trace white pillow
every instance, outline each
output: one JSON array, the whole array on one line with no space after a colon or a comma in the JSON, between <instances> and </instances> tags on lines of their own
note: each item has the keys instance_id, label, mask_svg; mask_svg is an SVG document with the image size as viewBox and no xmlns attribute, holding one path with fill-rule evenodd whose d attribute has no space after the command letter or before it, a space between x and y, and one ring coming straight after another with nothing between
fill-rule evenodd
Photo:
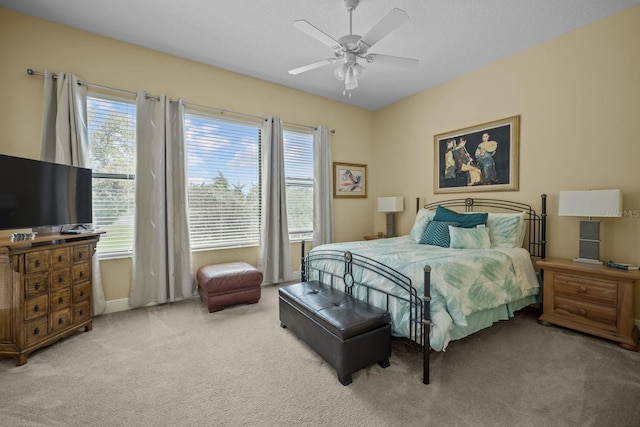
<instances>
[{"instance_id":1,"label":"white pillow","mask_svg":"<svg viewBox=\"0 0 640 427\"><path fill-rule=\"evenodd\" d=\"M526 231L526 226L524 218L525 212L515 214L505 213L489 213L487 220L487 225L491 242L491 247L496 248L517 248L522 246Z\"/></svg>"},{"instance_id":2,"label":"white pillow","mask_svg":"<svg viewBox=\"0 0 640 427\"><path fill-rule=\"evenodd\" d=\"M432 221L435 215L435 211L430 210L422 208L418 211L411 231L410 232L410 239L415 242L419 243L429 222Z\"/></svg>"},{"instance_id":3,"label":"white pillow","mask_svg":"<svg viewBox=\"0 0 640 427\"><path fill-rule=\"evenodd\" d=\"M491 243L489 233L489 229L485 227L477 228L465 228L449 226L450 240L450 247L456 249L487 249L491 247Z\"/></svg>"}]
</instances>

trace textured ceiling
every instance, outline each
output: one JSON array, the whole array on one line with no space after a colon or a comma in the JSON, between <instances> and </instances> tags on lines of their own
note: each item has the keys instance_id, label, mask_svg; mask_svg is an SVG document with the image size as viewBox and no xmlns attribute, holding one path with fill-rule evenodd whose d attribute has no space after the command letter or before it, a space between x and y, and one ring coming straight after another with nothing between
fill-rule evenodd
<instances>
[{"instance_id":1,"label":"textured ceiling","mask_svg":"<svg viewBox=\"0 0 640 427\"><path fill-rule=\"evenodd\" d=\"M257 78L310 93L372 110L378 109L456 77L637 4L638 0L363 0L353 14L353 33L363 35L393 8L405 9L410 20L373 46L369 52L419 59L419 69L409 71L374 63L364 65L368 71L350 97L343 96L343 83L333 77L334 64L296 75L287 74L287 70L332 57L333 50L291 26L294 20L306 20L334 38L349 34L349 17L342 0L87 0L0 0L0 6L9 9Z\"/></svg>"}]
</instances>

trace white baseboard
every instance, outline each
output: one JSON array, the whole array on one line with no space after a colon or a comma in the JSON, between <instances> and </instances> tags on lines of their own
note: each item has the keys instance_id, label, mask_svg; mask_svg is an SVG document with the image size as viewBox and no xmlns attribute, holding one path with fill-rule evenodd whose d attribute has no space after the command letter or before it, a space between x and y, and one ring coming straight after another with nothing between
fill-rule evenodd
<instances>
[{"instance_id":1,"label":"white baseboard","mask_svg":"<svg viewBox=\"0 0 640 427\"><path fill-rule=\"evenodd\" d=\"M123 298L121 299L106 301L105 306L106 306L104 312L100 314L105 314L119 312L134 309L140 307L134 307L129 305L129 301L128 298ZM158 305L156 302L152 302L145 305L144 307L148 307ZM197 294L188 298L200 298Z\"/></svg>"},{"instance_id":2,"label":"white baseboard","mask_svg":"<svg viewBox=\"0 0 640 427\"><path fill-rule=\"evenodd\" d=\"M106 314L129 310L135 307L130 306L128 302L128 298L106 301L106 306L105 310L102 314Z\"/></svg>"}]
</instances>

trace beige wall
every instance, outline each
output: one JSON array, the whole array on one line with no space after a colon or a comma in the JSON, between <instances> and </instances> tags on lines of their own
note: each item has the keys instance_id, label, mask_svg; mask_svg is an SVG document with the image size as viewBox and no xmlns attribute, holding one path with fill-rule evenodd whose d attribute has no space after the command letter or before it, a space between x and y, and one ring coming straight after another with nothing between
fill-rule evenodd
<instances>
[{"instance_id":1,"label":"beige wall","mask_svg":"<svg viewBox=\"0 0 640 427\"><path fill-rule=\"evenodd\" d=\"M384 230L384 215L375 212L374 200L379 196L404 195L406 210L397 216L399 232L407 234L413 222L415 197L433 201L447 197L433 194L434 135L514 115L521 115L520 152L520 188L517 192L479 193L488 197L498 196L538 204L540 193L548 193L548 256L575 257L577 252L578 218L557 217L557 196L559 190L622 188L625 211L640 212L639 178L636 166L640 153L640 105L640 5L463 76L374 113L229 72L0 9L0 92L5 102L0 103L0 153L36 158L39 154L42 96L42 79L26 76L25 68L73 72L87 81L134 91L142 89L195 103L258 115L276 115L293 123L325 124L336 130L332 143L333 161L369 164L369 198L360 200L334 199L335 237L338 241L361 239L362 235ZM640 216L634 215L621 219L603 219L601 258L640 264ZM127 298L131 263L126 259L101 262L106 300ZM211 262L242 260L256 264L257 248L194 252L194 267ZM636 292L635 318L640 318L640 292ZM298 245L292 245L293 265L297 266ZM67 46L66 52L56 52L61 45Z\"/></svg>"},{"instance_id":2,"label":"beige wall","mask_svg":"<svg viewBox=\"0 0 640 427\"><path fill-rule=\"evenodd\" d=\"M3 101L0 105L0 153L38 159L40 150L40 135L43 95L43 81L41 77L31 77L26 74L26 69L62 71L74 73L89 82L132 91L143 89L152 94L164 93L173 98L181 97L187 102L262 116L271 115L280 117L286 122L314 125L325 124L336 131L332 138L333 161L369 164L373 161L371 145L373 128L373 112L219 69L16 13L0 8L0 93ZM373 198L354 200L335 200L335 239L342 241L359 239L373 230ZM105 297L109 301L128 297L131 267L130 259L101 261ZM242 249L195 252L193 259L194 269L206 263L240 260L256 265L258 252L256 246ZM297 271L299 262L299 243L292 246L292 267Z\"/></svg>"},{"instance_id":3,"label":"beige wall","mask_svg":"<svg viewBox=\"0 0 640 427\"><path fill-rule=\"evenodd\" d=\"M557 217L557 203L559 190L577 190L619 188L623 191L624 210L631 211L630 217L601 219L601 259L640 264L640 174L638 170L640 150L640 5L495 63L376 112L374 123L374 161L371 168L377 178L373 196L402 194L410 207L397 217L399 229L404 234L408 233L413 221L416 196L435 202L449 195L433 194L434 135L516 115L521 115L520 150L520 184L518 192L490 193L473 193L478 196L493 197L502 196L539 205L539 194L548 193L548 256L572 258L577 256L579 218ZM375 214L375 229L385 227L383 214ZM635 319L640 318L640 292L636 291Z\"/></svg>"}]
</instances>

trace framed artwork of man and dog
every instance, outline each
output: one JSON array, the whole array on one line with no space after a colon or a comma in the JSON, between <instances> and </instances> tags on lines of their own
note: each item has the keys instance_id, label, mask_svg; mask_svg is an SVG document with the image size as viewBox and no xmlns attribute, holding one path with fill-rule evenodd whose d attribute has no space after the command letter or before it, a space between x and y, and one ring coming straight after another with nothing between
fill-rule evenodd
<instances>
[{"instance_id":1,"label":"framed artwork of man and dog","mask_svg":"<svg viewBox=\"0 0 640 427\"><path fill-rule=\"evenodd\" d=\"M503 119L433 136L434 137L435 155L435 168L434 193L474 192L479 191L509 191L518 190L518 163L519 123L520 115Z\"/></svg>"}]
</instances>

